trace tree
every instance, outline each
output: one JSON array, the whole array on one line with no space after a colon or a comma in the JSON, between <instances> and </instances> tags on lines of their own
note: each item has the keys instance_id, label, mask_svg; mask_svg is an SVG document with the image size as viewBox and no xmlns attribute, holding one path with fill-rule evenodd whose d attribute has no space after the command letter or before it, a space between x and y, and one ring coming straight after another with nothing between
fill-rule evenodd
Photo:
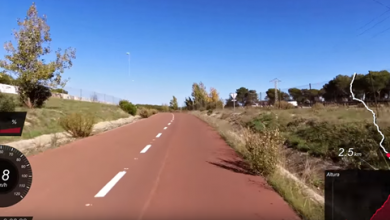
<instances>
[{"instance_id":1,"label":"tree","mask_svg":"<svg viewBox=\"0 0 390 220\"><path fill-rule=\"evenodd\" d=\"M325 84L323 88L324 92L323 96L326 101L340 101L347 100L350 96L351 95L349 89L350 83L352 79L350 76L344 75L339 75L334 78L334 79L330 80L327 84Z\"/></svg>"},{"instance_id":2,"label":"tree","mask_svg":"<svg viewBox=\"0 0 390 220\"><path fill-rule=\"evenodd\" d=\"M249 90L247 94L246 95L245 106L250 106L256 104L258 101L258 95L256 91L257 90Z\"/></svg>"},{"instance_id":3,"label":"tree","mask_svg":"<svg viewBox=\"0 0 390 220\"><path fill-rule=\"evenodd\" d=\"M194 109L197 110L207 108L208 100L209 102L209 97L207 93L206 88L202 82L198 83L193 83L192 88L192 95L194 103Z\"/></svg>"},{"instance_id":4,"label":"tree","mask_svg":"<svg viewBox=\"0 0 390 220\"><path fill-rule=\"evenodd\" d=\"M174 95L173 98L170 102L170 108L174 110L177 110L178 108L178 104L177 99Z\"/></svg>"},{"instance_id":5,"label":"tree","mask_svg":"<svg viewBox=\"0 0 390 220\"><path fill-rule=\"evenodd\" d=\"M210 88L209 98L208 109L212 109L221 108L223 107L223 101L220 99L218 91L214 88Z\"/></svg>"},{"instance_id":6,"label":"tree","mask_svg":"<svg viewBox=\"0 0 390 220\"><path fill-rule=\"evenodd\" d=\"M9 75L3 71L4 72L0 72L0 84L13 85L14 85L14 83L15 79L11 78L13 77Z\"/></svg>"},{"instance_id":7,"label":"tree","mask_svg":"<svg viewBox=\"0 0 390 220\"><path fill-rule=\"evenodd\" d=\"M15 48L11 41L5 44L4 47L8 54L5 59L0 61L0 67L17 76L15 83L18 87L20 101L30 108L37 107L41 107L50 94L50 88L64 87L67 81L62 79L62 75L64 70L72 67L72 59L75 59L75 50L71 48L66 49L62 54L59 48L55 53L56 60L47 63L43 58L51 53L50 45L43 45L48 44L52 41L50 34L50 28L46 22L46 16L39 17L35 2L28 9L26 18L23 20L18 19L17 23L20 29L13 32L14 37L18 44ZM44 90L44 94L39 92Z\"/></svg>"},{"instance_id":8,"label":"tree","mask_svg":"<svg viewBox=\"0 0 390 220\"><path fill-rule=\"evenodd\" d=\"M300 103L304 102L305 100L305 96L303 94L301 89L295 88L292 88L288 89L288 91L289 95L293 98L292 99Z\"/></svg>"},{"instance_id":9,"label":"tree","mask_svg":"<svg viewBox=\"0 0 390 220\"><path fill-rule=\"evenodd\" d=\"M245 106L247 95L249 91L250 90L244 87L241 87L236 90L237 97L236 95L236 97L237 103L243 106Z\"/></svg>"},{"instance_id":10,"label":"tree","mask_svg":"<svg viewBox=\"0 0 390 220\"><path fill-rule=\"evenodd\" d=\"M384 70L380 71L369 71L369 72L364 78L365 89L366 88L370 98L372 100L374 99L374 95L375 93L378 98L384 98L384 93L386 88L388 88L390 78L390 74L387 70Z\"/></svg>"},{"instance_id":11,"label":"tree","mask_svg":"<svg viewBox=\"0 0 390 220\"><path fill-rule=\"evenodd\" d=\"M249 90L249 89L244 87L240 87L240 88L236 90L237 95L236 98L238 104L242 106L249 106L254 104L257 103L258 99L258 95L256 91L257 90Z\"/></svg>"},{"instance_id":12,"label":"tree","mask_svg":"<svg viewBox=\"0 0 390 220\"><path fill-rule=\"evenodd\" d=\"M274 103L275 101L275 89L273 88L271 88L266 91L266 96L267 94L266 98L270 103ZM283 100L287 101L291 98L290 97L287 93L283 92L278 89L278 95L277 93L278 97L278 100Z\"/></svg>"},{"instance_id":13,"label":"tree","mask_svg":"<svg viewBox=\"0 0 390 220\"><path fill-rule=\"evenodd\" d=\"M194 110L194 102L191 97L189 97L185 99L185 105L187 110Z\"/></svg>"}]
</instances>

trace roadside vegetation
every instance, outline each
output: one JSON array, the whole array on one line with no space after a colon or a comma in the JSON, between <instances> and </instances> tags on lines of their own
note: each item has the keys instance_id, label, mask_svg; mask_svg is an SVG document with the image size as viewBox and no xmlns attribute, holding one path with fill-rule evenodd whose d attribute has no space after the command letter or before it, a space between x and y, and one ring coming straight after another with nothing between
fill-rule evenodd
<instances>
[{"instance_id":1,"label":"roadside vegetation","mask_svg":"<svg viewBox=\"0 0 390 220\"><path fill-rule=\"evenodd\" d=\"M389 169L388 160L379 147L381 137L373 123L373 115L362 105L353 101L349 89L352 77L339 75L330 81L320 90L302 90L295 88L289 89L289 94L278 91L280 100L275 100L275 89L268 89L266 101L259 101L256 91L241 87L236 90L236 109L233 111L233 101L231 97L225 100L226 104L222 107L218 102L223 103L216 90L212 88L209 93L202 83L194 83L192 87L192 95L185 100L185 108L217 130L221 136L246 162L244 168L254 175L263 175L267 180L304 219L324 219L324 171L334 169ZM357 74L353 90L356 97L364 99L379 117L377 121L385 137L390 136L390 119L386 116L390 114L390 107L386 105L390 92L390 73L386 71L371 71L367 74ZM309 108L296 107L287 101L295 100L301 105L309 106ZM386 138L383 144L386 149L390 148L390 143ZM374 100L383 104L375 104Z\"/></svg>"},{"instance_id":2,"label":"roadside vegetation","mask_svg":"<svg viewBox=\"0 0 390 220\"><path fill-rule=\"evenodd\" d=\"M65 131L75 138L86 137L91 135L93 126L98 122L115 120L121 118L126 118L130 116L135 116L140 109L147 109L148 115L157 113L157 109L163 109L163 106L142 105L138 105L139 109L129 101L121 101L118 106L94 102L89 102L70 100L57 98L51 94L56 93L69 94L63 89L69 80L64 78L65 70L69 69L73 66L73 62L76 57L76 50L73 48L68 48L64 50L59 49L53 52L49 46L52 40L50 33L50 28L47 23L46 17L39 15L35 4L33 3L28 10L25 18L18 20L17 24L19 28L13 31L14 40L4 43L4 48L7 53L0 62L0 83L18 87L18 94L0 94L0 112L26 111L28 112L23 131L22 137L0 137L0 143L3 144L23 139L29 139L46 134L50 134ZM52 55L56 58L51 61L42 58Z\"/></svg>"}]
</instances>

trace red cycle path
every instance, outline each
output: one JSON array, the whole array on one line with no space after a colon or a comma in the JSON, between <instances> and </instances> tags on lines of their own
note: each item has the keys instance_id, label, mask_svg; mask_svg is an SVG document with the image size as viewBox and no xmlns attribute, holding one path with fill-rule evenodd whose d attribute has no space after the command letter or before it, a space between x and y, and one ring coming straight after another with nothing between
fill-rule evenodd
<instances>
[{"instance_id":1,"label":"red cycle path","mask_svg":"<svg viewBox=\"0 0 390 220\"><path fill-rule=\"evenodd\" d=\"M232 164L239 161L233 150L207 125L192 115L182 114L173 114L165 113L92 137L87 138L29 158L34 172L33 186L25 199L15 206L0 210L1 215L31 215L38 220L54 219L59 220L71 219L75 220L82 219L134 219L138 220L167 219L189 219L203 217L210 219L249 219L290 220L299 218L277 193L272 190L261 177L256 177L245 174ZM126 171L126 173L105 197L93 198L119 171ZM152 145L145 154L139 152L148 144ZM160 137L156 138L157 133L163 133Z\"/></svg>"}]
</instances>

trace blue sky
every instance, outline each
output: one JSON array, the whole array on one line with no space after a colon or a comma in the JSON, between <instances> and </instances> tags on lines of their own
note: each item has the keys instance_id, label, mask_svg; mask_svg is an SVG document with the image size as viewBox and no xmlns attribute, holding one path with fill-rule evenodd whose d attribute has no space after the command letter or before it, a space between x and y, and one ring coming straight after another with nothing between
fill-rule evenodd
<instances>
[{"instance_id":1,"label":"blue sky","mask_svg":"<svg viewBox=\"0 0 390 220\"><path fill-rule=\"evenodd\" d=\"M364 73L370 70L390 69L389 50L390 31L381 33L390 27L390 19L385 20L363 34L359 34L383 19L390 18L390 12L377 19L368 26L360 28L389 9L373 0L301 0L297 1L283 0L146 0L70 0L64 1L36 0L39 13L47 15L53 39L52 48L59 48L73 47L77 49L77 57L71 70L66 71L65 76L71 78L68 84L68 88L82 88L86 91L94 91L128 99L133 102L155 104L168 103L174 94L181 104L186 96L190 96L192 83L202 81L207 88L215 87L223 98L227 98L229 93L242 86L262 92L273 86L270 80L277 78L281 79L280 88L285 88L320 83L331 79L338 74ZM32 1L26 0L1 0L0 5L0 44L12 39L11 30L17 28L16 19L23 18ZM129 76L127 51L131 52L131 70ZM390 6L390 0L380 2ZM0 48L0 58L6 53ZM77 89L69 89L77 93Z\"/></svg>"}]
</instances>

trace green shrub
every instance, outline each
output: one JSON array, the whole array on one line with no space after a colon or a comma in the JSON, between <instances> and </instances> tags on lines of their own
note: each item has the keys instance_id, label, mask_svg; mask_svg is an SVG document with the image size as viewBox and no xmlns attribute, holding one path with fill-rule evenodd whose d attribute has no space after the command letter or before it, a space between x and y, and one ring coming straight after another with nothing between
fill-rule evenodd
<instances>
[{"instance_id":1,"label":"green shrub","mask_svg":"<svg viewBox=\"0 0 390 220\"><path fill-rule=\"evenodd\" d=\"M212 108L211 110L210 108L207 112L207 116L208 114L210 116L213 112Z\"/></svg>"},{"instance_id":2,"label":"green shrub","mask_svg":"<svg viewBox=\"0 0 390 220\"><path fill-rule=\"evenodd\" d=\"M122 110L131 115L134 116L137 114L137 107L130 102L126 100L122 100L119 102L119 106Z\"/></svg>"},{"instance_id":3,"label":"green shrub","mask_svg":"<svg viewBox=\"0 0 390 220\"><path fill-rule=\"evenodd\" d=\"M126 104L131 103L129 101L125 100L121 100L119 103L119 107L123 109L123 108Z\"/></svg>"},{"instance_id":4,"label":"green shrub","mask_svg":"<svg viewBox=\"0 0 390 220\"><path fill-rule=\"evenodd\" d=\"M278 128L278 121L276 115L273 113L262 113L257 116L250 121L246 123L246 126L250 128L252 131L257 132L261 132L267 129L274 129Z\"/></svg>"},{"instance_id":5,"label":"green shrub","mask_svg":"<svg viewBox=\"0 0 390 220\"><path fill-rule=\"evenodd\" d=\"M15 100L11 96L4 94L0 93L0 112L14 112L16 107L16 105Z\"/></svg>"},{"instance_id":6,"label":"green shrub","mask_svg":"<svg viewBox=\"0 0 390 220\"><path fill-rule=\"evenodd\" d=\"M152 114L150 110L145 108L141 108L140 110L139 108L138 114L143 118L147 118L151 116Z\"/></svg>"},{"instance_id":7,"label":"green shrub","mask_svg":"<svg viewBox=\"0 0 390 220\"><path fill-rule=\"evenodd\" d=\"M84 113L71 113L73 114L66 115L60 118L59 122L61 127L68 133L73 137L77 138L90 136L93 130L93 126L95 123L95 118L93 115Z\"/></svg>"}]
</instances>

